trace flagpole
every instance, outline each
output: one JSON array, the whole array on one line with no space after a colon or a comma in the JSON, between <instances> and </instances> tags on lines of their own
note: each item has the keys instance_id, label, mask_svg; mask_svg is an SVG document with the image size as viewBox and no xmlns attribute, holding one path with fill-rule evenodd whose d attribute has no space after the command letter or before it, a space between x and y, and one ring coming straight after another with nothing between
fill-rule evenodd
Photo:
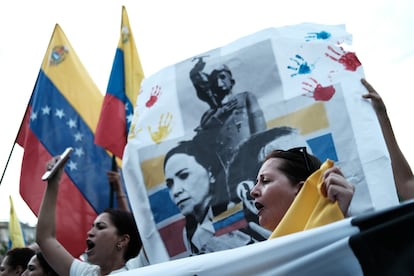
<instances>
[{"instance_id":1,"label":"flagpole","mask_svg":"<svg viewBox=\"0 0 414 276\"><path fill-rule=\"evenodd\" d=\"M16 143L14 142L11 150L8 157L6 164L1 177L0 182L0 186L2 182L7 168L13 152L14 148L14 147Z\"/></svg>"},{"instance_id":2,"label":"flagpole","mask_svg":"<svg viewBox=\"0 0 414 276\"><path fill-rule=\"evenodd\" d=\"M6 171L11 158L12 154L14 150L15 145L17 141L21 130L24 123L26 114L29 106L30 101L29 99L29 103L26 106L25 112L19 128L18 133L17 133L14 141L13 144L12 148L10 152L4 169L0 180L0 187L2 182Z\"/></svg>"},{"instance_id":3,"label":"flagpole","mask_svg":"<svg viewBox=\"0 0 414 276\"><path fill-rule=\"evenodd\" d=\"M109 207L112 208L113 208L114 204L113 201L114 193L114 189L112 183L110 183L110 194ZM115 172L117 172L117 168L116 157L113 153L112 158L112 166L111 170Z\"/></svg>"}]
</instances>

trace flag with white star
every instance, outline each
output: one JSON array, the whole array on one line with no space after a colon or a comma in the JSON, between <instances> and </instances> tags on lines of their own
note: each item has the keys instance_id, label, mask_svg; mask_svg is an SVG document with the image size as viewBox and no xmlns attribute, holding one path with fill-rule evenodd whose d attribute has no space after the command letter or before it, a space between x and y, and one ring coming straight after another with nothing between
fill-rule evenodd
<instances>
[{"instance_id":1,"label":"flag with white star","mask_svg":"<svg viewBox=\"0 0 414 276\"><path fill-rule=\"evenodd\" d=\"M65 172L61 180L57 206L57 239L75 256L79 256L85 247L82 235L73 235L73 233L84 233L88 231L96 215L108 207L109 187L106 172L111 166L111 156L101 147L94 144L95 131L99 116L103 97L77 56L60 26L56 25L48 48L46 53L17 138L17 143L25 149L22 163L20 185L20 195L37 216L46 184L40 179L45 170L45 163L53 157L60 154L68 147L72 147L74 151L65 167Z\"/></svg>"}]
</instances>

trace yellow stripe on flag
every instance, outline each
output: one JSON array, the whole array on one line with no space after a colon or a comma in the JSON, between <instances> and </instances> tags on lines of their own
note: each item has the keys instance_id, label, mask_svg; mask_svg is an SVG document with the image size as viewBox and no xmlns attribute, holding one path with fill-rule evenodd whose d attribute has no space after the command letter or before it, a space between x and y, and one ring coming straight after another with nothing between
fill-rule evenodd
<instances>
[{"instance_id":1,"label":"yellow stripe on flag","mask_svg":"<svg viewBox=\"0 0 414 276\"><path fill-rule=\"evenodd\" d=\"M240 202L229 209L223 212L217 216L216 215L213 219L213 222L217 222L233 215L238 212L243 210L243 204L244 203Z\"/></svg>"},{"instance_id":2,"label":"yellow stripe on flag","mask_svg":"<svg viewBox=\"0 0 414 276\"><path fill-rule=\"evenodd\" d=\"M124 56L125 82L125 93L134 107L140 90L141 82L144 78L144 74L143 70L138 53L135 43L134 37L131 30L129 20L126 9L123 5L122 10L122 29L121 31L122 35L118 44L118 48L122 49Z\"/></svg>"},{"instance_id":3,"label":"yellow stripe on flag","mask_svg":"<svg viewBox=\"0 0 414 276\"><path fill-rule=\"evenodd\" d=\"M72 46L60 26L56 24L47 52L45 55L41 68L50 80L57 88L59 91L81 116L90 129L94 133L98 122L103 100L103 96L76 54Z\"/></svg>"}]
</instances>

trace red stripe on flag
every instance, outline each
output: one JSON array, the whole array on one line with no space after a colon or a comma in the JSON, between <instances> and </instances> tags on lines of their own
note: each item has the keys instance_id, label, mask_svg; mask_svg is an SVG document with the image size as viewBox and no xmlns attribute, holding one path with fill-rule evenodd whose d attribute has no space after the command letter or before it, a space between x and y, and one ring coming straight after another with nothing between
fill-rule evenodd
<instances>
[{"instance_id":1,"label":"red stripe on flag","mask_svg":"<svg viewBox=\"0 0 414 276\"><path fill-rule=\"evenodd\" d=\"M160 234L163 240L166 241L165 244L167 250L170 257L173 257L181 253L186 251L186 248L184 243L183 234L184 228L186 223L185 219L181 219L179 220L167 225L166 227L159 229Z\"/></svg>"},{"instance_id":2,"label":"red stripe on flag","mask_svg":"<svg viewBox=\"0 0 414 276\"><path fill-rule=\"evenodd\" d=\"M57 199L56 220L56 231L58 241L75 257L83 253L86 247L86 234L97 215L96 213L67 175L64 173L60 182L60 186ZM20 188L20 194L29 207L37 217L47 183L41 180L41 176L45 170L46 162L50 160L52 156L48 152L38 140L29 128L24 129L26 137L21 171ZM19 133L20 138L25 135Z\"/></svg>"},{"instance_id":3,"label":"red stripe on flag","mask_svg":"<svg viewBox=\"0 0 414 276\"><path fill-rule=\"evenodd\" d=\"M108 150L117 156L117 157L122 158L124 149L127 142L126 124L125 109L124 103L114 96L109 93L106 93L102 107L102 109L99 120L96 130L94 143L99 145Z\"/></svg>"},{"instance_id":4,"label":"red stripe on flag","mask_svg":"<svg viewBox=\"0 0 414 276\"><path fill-rule=\"evenodd\" d=\"M23 119L17 136L16 141L20 146L24 147L25 141L29 127L30 117L31 112L31 108L29 105L27 108Z\"/></svg>"},{"instance_id":5,"label":"red stripe on flag","mask_svg":"<svg viewBox=\"0 0 414 276\"><path fill-rule=\"evenodd\" d=\"M214 235L217 236L223 235L223 234L243 228L247 226L247 221L244 219L237 221L234 223L223 228L216 230L216 231Z\"/></svg>"}]
</instances>

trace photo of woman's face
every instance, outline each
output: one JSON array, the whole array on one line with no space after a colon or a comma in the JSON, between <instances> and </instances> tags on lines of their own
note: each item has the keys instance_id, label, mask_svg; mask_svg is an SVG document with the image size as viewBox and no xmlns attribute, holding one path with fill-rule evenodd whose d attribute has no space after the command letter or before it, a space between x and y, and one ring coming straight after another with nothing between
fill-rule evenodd
<instances>
[{"instance_id":1,"label":"photo of woman's face","mask_svg":"<svg viewBox=\"0 0 414 276\"><path fill-rule=\"evenodd\" d=\"M171 156L168 160L165 166L165 171L166 183L169 189L170 197L180 210L183 215L191 214L196 210L202 209L208 205L207 199L209 198L210 182L209 172L196 161L194 157L183 153L178 153Z\"/></svg>"}]
</instances>

